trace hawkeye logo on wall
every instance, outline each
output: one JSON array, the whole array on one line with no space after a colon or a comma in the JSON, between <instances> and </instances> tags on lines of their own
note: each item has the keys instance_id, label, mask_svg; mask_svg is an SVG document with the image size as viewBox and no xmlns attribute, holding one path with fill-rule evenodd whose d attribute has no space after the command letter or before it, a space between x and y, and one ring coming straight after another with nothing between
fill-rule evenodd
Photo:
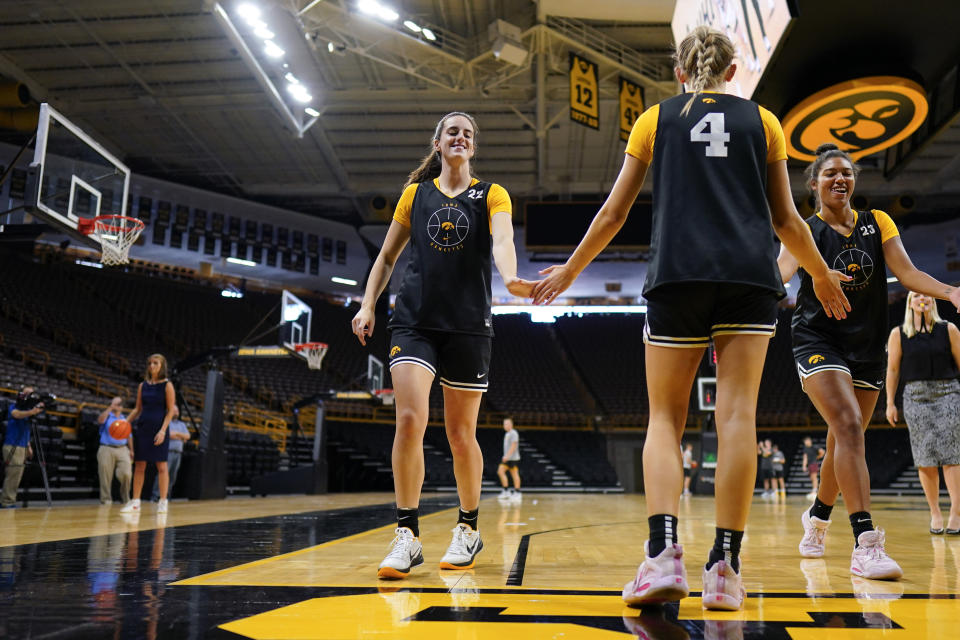
<instances>
[{"instance_id":1,"label":"hawkeye logo on wall","mask_svg":"<svg viewBox=\"0 0 960 640\"><path fill-rule=\"evenodd\" d=\"M462 211L452 206L448 206L435 211L429 218L427 224L427 231L431 241L430 246L443 253L459 250L463 248L463 243L469 232L470 225L468 216Z\"/></svg>"},{"instance_id":2,"label":"hawkeye logo on wall","mask_svg":"<svg viewBox=\"0 0 960 640\"><path fill-rule=\"evenodd\" d=\"M807 98L791 110L782 120L788 156L809 162L815 160L815 149L822 143L833 143L848 153L855 160L892 146L911 135L924 121L928 112L926 93L920 85L906 78L887 76L876 76L852 80L829 87Z\"/></svg>"}]
</instances>

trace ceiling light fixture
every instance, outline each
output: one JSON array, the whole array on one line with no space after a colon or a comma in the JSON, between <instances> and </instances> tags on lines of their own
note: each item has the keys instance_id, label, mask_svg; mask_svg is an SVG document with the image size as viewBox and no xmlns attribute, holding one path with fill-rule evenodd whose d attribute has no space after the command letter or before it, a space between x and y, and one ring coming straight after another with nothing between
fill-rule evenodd
<instances>
[{"instance_id":1,"label":"ceiling light fixture","mask_svg":"<svg viewBox=\"0 0 960 640\"><path fill-rule=\"evenodd\" d=\"M261 14L260 11L256 6L246 3L239 5L236 10L237 14L249 21L258 20Z\"/></svg>"},{"instance_id":2,"label":"ceiling light fixture","mask_svg":"<svg viewBox=\"0 0 960 640\"><path fill-rule=\"evenodd\" d=\"M284 77L291 84L299 84L299 80L290 72L287 72Z\"/></svg>"},{"instance_id":3,"label":"ceiling light fixture","mask_svg":"<svg viewBox=\"0 0 960 640\"><path fill-rule=\"evenodd\" d=\"M427 40L436 42L437 38L433 31L428 28L422 28L422 34Z\"/></svg>"},{"instance_id":4,"label":"ceiling light fixture","mask_svg":"<svg viewBox=\"0 0 960 640\"><path fill-rule=\"evenodd\" d=\"M254 29L254 35L265 40L273 39L276 35L265 26L261 27L258 27Z\"/></svg>"},{"instance_id":5,"label":"ceiling light fixture","mask_svg":"<svg viewBox=\"0 0 960 640\"><path fill-rule=\"evenodd\" d=\"M394 22L400 18L399 14L393 9L374 0L360 0L358 3L358 9L362 12L388 22Z\"/></svg>"},{"instance_id":6,"label":"ceiling light fixture","mask_svg":"<svg viewBox=\"0 0 960 640\"><path fill-rule=\"evenodd\" d=\"M414 22L410 20L405 20L403 24L406 28L415 33L421 33L422 28Z\"/></svg>"},{"instance_id":7,"label":"ceiling light fixture","mask_svg":"<svg viewBox=\"0 0 960 640\"><path fill-rule=\"evenodd\" d=\"M331 277L331 281L335 283L347 285L351 286L355 286L359 283L356 280L334 276L335 277Z\"/></svg>"},{"instance_id":8,"label":"ceiling light fixture","mask_svg":"<svg viewBox=\"0 0 960 640\"><path fill-rule=\"evenodd\" d=\"M257 263L249 260L233 257L227 257L226 262L234 264L241 265L249 267L253 267L257 266Z\"/></svg>"},{"instance_id":9,"label":"ceiling light fixture","mask_svg":"<svg viewBox=\"0 0 960 640\"><path fill-rule=\"evenodd\" d=\"M303 84L290 84L288 87L288 91L297 102L304 103L310 102L313 98L308 89Z\"/></svg>"},{"instance_id":10,"label":"ceiling light fixture","mask_svg":"<svg viewBox=\"0 0 960 640\"><path fill-rule=\"evenodd\" d=\"M311 107L308 107L304 109L304 110L306 114L312 117L318 117L320 116L320 112L315 109Z\"/></svg>"},{"instance_id":11,"label":"ceiling light fixture","mask_svg":"<svg viewBox=\"0 0 960 640\"><path fill-rule=\"evenodd\" d=\"M274 42L271 40L264 40L264 53L272 58L278 58L282 57L286 52L281 48Z\"/></svg>"}]
</instances>

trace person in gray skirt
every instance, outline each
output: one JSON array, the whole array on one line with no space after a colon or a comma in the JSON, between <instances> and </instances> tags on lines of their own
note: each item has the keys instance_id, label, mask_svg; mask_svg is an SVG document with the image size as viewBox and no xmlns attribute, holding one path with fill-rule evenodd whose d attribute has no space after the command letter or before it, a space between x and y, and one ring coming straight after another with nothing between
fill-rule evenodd
<instances>
[{"instance_id":1,"label":"person in gray skirt","mask_svg":"<svg viewBox=\"0 0 960 640\"><path fill-rule=\"evenodd\" d=\"M886 378L887 421L894 426L899 417L895 401L898 382L903 381L903 413L908 427L913 457L930 510L930 533L943 534L945 530L939 503L939 478L938 467L942 466L951 504L946 533L950 535L960 535L960 425L960 383L957 379L960 368L960 332L955 325L940 318L935 301L930 297L912 291L908 295L903 324L891 331L888 343L888 362Z\"/></svg>"}]
</instances>

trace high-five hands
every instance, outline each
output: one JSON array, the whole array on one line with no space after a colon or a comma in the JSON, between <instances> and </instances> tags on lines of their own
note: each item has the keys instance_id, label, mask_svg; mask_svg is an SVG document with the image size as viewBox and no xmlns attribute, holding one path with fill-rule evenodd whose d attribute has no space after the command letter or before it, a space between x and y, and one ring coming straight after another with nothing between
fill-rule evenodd
<instances>
[{"instance_id":1,"label":"high-five hands","mask_svg":"<svg viewBox=\"0 0 960 640\"><path fill-rule=\"evenodd\" d=\"M851 311L851 306L842 289L841 282L850 282L853 278L839 271L829 270L820 278L813 278L812 281L815 295L822 305L828 317L840 320L845 319L847 312Z\"/></svg>"},{"instance_id":2,"label":"high-five hands","mask_svg":"<svg viewBox=\"0 0 960 640\"><path fill-rule=\"evenodd\" d=\"M546 277L535 284L533 288L534 305L544 305L552 303L555 299L573 283L576 277L566 265L554 265L539 271L540 275L545 275Z\"/></svg>"}]
</instances>

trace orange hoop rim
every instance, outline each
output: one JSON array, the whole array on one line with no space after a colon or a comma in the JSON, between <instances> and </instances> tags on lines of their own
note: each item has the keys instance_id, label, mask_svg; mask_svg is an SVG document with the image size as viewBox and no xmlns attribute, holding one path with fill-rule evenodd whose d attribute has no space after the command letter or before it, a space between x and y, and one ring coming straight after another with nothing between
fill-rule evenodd
<instances>
[{"instance_id":1,"label":"orange hoop rim","mask_svg":"<svg viewBox=\"0 0 960 640\"><path fill-rule=\"evenodd\" d=\"M294 349L299 352L304 351L311 349L317 349L328 348L329 345L327 343L317 342L308 342L304 343L297 343L293 345Z\"/></svg>"},{"instance_id":2,"label":"orange hoop rim","mask_svg":"<svg viewBox=\"0 0 960 640\"><path fill-rule=\"evenodd\" d=\"M87 235L92 234L99 222L102 230L108 233L129 233L135 230L138 232L143 230L146 224L142 221L133 217L113 214L95 216L94 218L80 218L77 225L78 231ZM118 224L111 224L111 221L119 222L124 221L124 225Z\"/></svg>"}]
</instances>

